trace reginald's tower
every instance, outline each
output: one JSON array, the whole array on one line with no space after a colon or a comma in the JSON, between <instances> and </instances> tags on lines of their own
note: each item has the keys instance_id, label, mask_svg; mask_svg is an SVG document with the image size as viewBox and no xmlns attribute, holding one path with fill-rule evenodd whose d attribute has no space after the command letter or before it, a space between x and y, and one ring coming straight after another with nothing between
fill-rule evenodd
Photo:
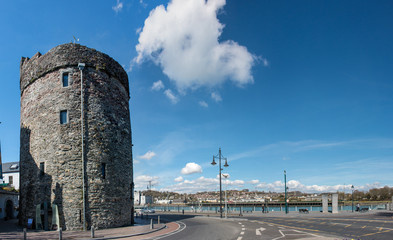
<instances>
[{"instance_id":1,"label":"reginald's tower","mask_svg":"<svg viewBox=\"0 0 393 240\"><path fill-rule=\"evenodd\" d=\"M20 69L21 108L20 183L20 223L25 226L31 218L38 225L45 229L61 227L68 230L88 229L92 226L103 228L131 225L133 202L132 196L133 188L133 174L131 130L129 106L129 86L127 74L118 62L107 55L87 47L72 43L57 46L42 56L39 52L31 58L22 58Z\"/></svg>"}]
</instances>

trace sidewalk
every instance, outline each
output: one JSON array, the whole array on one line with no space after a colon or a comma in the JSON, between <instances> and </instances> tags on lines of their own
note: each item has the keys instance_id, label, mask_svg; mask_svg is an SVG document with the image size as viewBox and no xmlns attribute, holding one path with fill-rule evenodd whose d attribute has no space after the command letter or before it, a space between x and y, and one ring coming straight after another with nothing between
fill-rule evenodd
<instances>
[{"instance_id":1,"label":"sidewalk","mask_svg":"<svg viewBox=\"0 0 393 240\"><path fill-rule=\"evenodd\" d=\"M150 230L150 219L147 221L136 218L137 223L135 226L123 227L107 229L95 230L94 239L105 239L128 238L155 233L157 233L153 235L159 235L164 234L177 229L177 224L173 223L161 224L154 224L154 228ZM0 239L3 240L20 239L24 239L23 230L21 227L17 226L17 221L18 220L14 219L9 221L0 220ZM27 239L40 240L59 239L59 231L38 231L29 229L27 232ZM62 231L62 239L91 239L91 231ZM157 223L157 219L153 221Z\"/></svg>"}]
</instances>

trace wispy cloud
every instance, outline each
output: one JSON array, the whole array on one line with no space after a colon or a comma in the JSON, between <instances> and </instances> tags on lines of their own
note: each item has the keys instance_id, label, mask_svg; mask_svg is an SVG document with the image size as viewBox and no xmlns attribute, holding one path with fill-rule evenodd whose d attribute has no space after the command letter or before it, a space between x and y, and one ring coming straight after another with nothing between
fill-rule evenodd
<instances>
[{"instance_id":1,"label":"wispy cloud","mask_svg":"<svg viewBox=\"0 0 393 240\"><path fill-rule=\"evenodd\" d=\"M179 100L179 98L169 89L168 89L164 91L165 96L173 103L171 104L176 104Z\"/></svg>"},{"instance_id":2,"label":"wispy cloud","mask_svg":"<svg viewBox=\"0 0 393 240\"><path fill-rule=\"evenodd\" d=\"M143 155L137 157L141 159L149 160L155 156L157 155L153 152L151 151L149 151L144 154L145 155Z\"/></svg>"},{"instance_id":3,"label":"wispy cloud","mask_svg":"<svg viewBox=\"0 0 393 240\"><path fill-rule=\"evenodd\" d=\"M220 94L216 92L212 92L214 93L211 93L211 97L214 101L218 102L222 101L222 98Z\"/></svg>"},{"instance_id":4,"label":"wispy cloud","mask_svg":"<svg viewBox=\"0 0 393 240\"><path fill-rule=\"evenodd\" d=\"M180 182L184 181L184 178L181 176L178 177L173 180L176 182Z\"/></svg>"},{"instance_id":5,"label":"wispy cloud","mask_svg":"<svg viewBox=\"0 0 393 240\"><path fill-rule=\"evenodd\" d=\"M209 107L208 106L207 102L203 101L199 101L199 105L205 108Z\"/></svg>"},{"instance_id":6,"label":"wispy cloud","mask_svg":"<svg viewBox=\"0 0 393 240\"><path fill-rule=\"evenodd\" d=\"M123 3L121 2L119 1L121 0L117 0L117 4L116 5L112 7L113 11L115 11L115 13L117 13L121 11L123 7Z\"/></svg>"},{"instance_id":7,"label":"wispy cloud","mask_svg":"<svg viewBox=\"0 0 393 240\"><path fill-rule=\"evenodd\" d=\"M163 89L164 89L165 86L164 85L162 81L161 80L157 80L159 81L154 82L151 88L151 90L155 91L159 91Z\"/></svg>"}]
</instances>

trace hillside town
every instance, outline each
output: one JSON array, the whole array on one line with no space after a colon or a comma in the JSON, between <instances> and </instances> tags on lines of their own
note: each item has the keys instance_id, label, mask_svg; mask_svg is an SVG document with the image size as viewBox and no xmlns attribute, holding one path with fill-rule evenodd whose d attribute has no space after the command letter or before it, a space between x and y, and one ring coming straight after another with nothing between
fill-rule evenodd
<instances>
[{"instance_id":1,"label":"hillside town","mask_svg":"<svg viewBox=\"0 0 393 240\"><path fill-rule=\"evenodd\" d=\"M219 202L219 191L189 193L163 192L151 190L146 190L144 191L137 191L134 193L135 199L134 203L137 205L152 204L177 204L200 203L215 203ZM275 192L251 191L247 188L242 190L229 190L226 192L227 196L227 203L255 203L284 202L285 197L284 192ZM353 201L388 201L392 199L393 195L393 189L386 186L382 188L375 188L365 192L356 190L352 192L338 192L339 201L351 201L353 196ZM322 193L303 193L299 191L288 191L287 196L289 202L313 202L322 201ZM223 201L225 197L223 192Z\"/></svg>"}]
</instances>

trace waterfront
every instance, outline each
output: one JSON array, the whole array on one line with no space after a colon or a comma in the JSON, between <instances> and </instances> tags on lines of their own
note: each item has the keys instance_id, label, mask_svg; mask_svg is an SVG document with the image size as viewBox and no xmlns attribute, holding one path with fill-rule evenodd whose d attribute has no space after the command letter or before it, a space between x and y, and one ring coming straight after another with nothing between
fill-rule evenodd
<instances>
[{"instance_id":1,"label":"waterfront","mask_svg":"<svg viewBox=\"0 0 393 240\"><path fill-rule=\"evenodd\" d=\"M150 207L155 210L158 211L182 212L183 210L186 212L207 212L205 213L213 212L215 213L219 211L219 206L212 206L190 205L158 205ZM244 212L262 212L263 208L260 204L252 206L243 206L239 205L229 205L228 209L228 213L233 213L240 212L241 209ZM308 209L308 211L313 211L318 212L322 211L322 206L314 205L298 205L294 206L292 205L288 207L289 212L296 212L300 209ZM367 204L365 205L361 205L361 208L367 208L370 210L387 210L387 204ZM271 206L267 205L267 211L265 207L265 212L276 212L285 211L285 205L277 206ZM340 205L338 208L339 211L352 211L352 205ZM332 211L331 206L328 207L329 211ZM354 210L357 208L354 206Z\"/></svg>"}]
</instances>

